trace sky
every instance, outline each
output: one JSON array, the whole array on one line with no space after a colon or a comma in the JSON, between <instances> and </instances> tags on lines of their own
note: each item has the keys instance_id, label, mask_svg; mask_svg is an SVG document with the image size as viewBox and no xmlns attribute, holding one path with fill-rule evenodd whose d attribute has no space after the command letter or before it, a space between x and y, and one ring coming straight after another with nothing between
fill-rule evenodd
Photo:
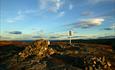
<instances>
[{"instance_id":1,"label":"sky","mask_svg":"<svg viewBox=\"0 0 115 70\"><path fill-rule=\"evenodd\" d=\"M89 39L106 38L110 38L115 37L115 0L0 0L0 40L34 40L43 38L51 40L64 40L69 38L68 33L71 29L72 33L72 39Z\"/></svg>"}]
</instances>

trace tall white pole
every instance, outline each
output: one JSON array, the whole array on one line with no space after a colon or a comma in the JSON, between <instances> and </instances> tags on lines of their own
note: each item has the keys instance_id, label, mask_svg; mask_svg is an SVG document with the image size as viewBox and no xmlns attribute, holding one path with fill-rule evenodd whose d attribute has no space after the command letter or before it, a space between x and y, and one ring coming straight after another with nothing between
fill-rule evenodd
<instances>
[{"instance_id":1,"label":"tall white pole","mask_svg":"<svg viewBox=\"0 0 115 70\"><path fill-rule=\"evenodd\" d=\"M71 39L72 33L70 29L69 33L70 45L71 43Z\"/></svg>"},{"instance_id":2,"label":"tall white pole","mask_svg":"<svg viewBox=\"0 0 115 70\"><path fill-rule=\"evenodd\" d=\"M71 35L70 37L70 45L71 43Z\"/></svg>"},{"instance_id":3,"label":"tall white pole","mask_svg":"<svg viewBox=\"0 0 115 70\"><path fill-rule=\"evenodd\" d=\"M115 24L113 24L113 28L112 26L114 33L115 31Z\"/></svg>"}]
</instances>

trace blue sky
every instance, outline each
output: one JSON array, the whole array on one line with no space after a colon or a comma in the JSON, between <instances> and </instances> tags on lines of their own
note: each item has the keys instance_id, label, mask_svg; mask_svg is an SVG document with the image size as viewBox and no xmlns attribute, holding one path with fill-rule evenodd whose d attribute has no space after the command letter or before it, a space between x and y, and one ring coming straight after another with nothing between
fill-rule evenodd
<instances>
[{"instance_id":1,"label":"blue sky","mask_svg":"<svg viewBox=\"0 0 115 70\"><path fill-rule=\"evenodd\" d=\"M81 39L107 37L115 37L115 0L0 0L0 40L34 40L42 38L53 40L56 40L67 39L69 30L72 30L74 40L75 39Z\"/></svg>"}]
</instances>

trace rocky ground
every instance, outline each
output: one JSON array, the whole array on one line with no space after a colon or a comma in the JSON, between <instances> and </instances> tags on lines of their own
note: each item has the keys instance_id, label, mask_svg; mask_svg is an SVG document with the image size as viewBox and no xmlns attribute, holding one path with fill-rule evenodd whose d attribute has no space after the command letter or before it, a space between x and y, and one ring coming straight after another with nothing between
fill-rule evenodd
<instances>
[{"instance_id":1,"label":"rocky ground","mask_svg":"<svg viewBox=\"0 0 115 70\"><path fill-rule=\"evenodd\" d=\"M8 47L2 45L1 48L2 50L0 52L1 56L0 57L0 70L114 70L114 66L111 61L112 60L114 61L114 57L106 57L110 54L101 53L99 53L103 51L99 51L95 50L93 50L98 52L97 53L95 52L95 54L89 51L82 49L87 47L82 47L82 48L78 45L71 45L67 43L55 44L57 43L50 43L49 41L45 40L37 40L31 43L27 43L29 44L23 45L26 47L14 46L16 45L11 45ZM106 50L106 52L111 54L111 52L107 52ZM110 58L111 60L109 60Z\"/></svg>"}]
</instances>

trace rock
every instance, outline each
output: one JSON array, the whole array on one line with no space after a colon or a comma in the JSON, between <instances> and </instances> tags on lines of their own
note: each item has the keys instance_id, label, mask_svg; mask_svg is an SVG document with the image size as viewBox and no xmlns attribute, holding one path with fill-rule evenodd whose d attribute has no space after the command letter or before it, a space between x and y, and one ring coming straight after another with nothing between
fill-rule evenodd
<instances>
[{"instance_id":1,"label":"rock","mask_svg":"<svg viewBox=\"0 0 115 70\"><path fill-rule=\"evenodd\" d=\"M34 41L31 45L27 46L23 51L18 54L21 58L23 60L24 60L29 57L32 56L37 56L38 59L42 59L42 58L46 57L47 54L53 54L54 52L52 49L48 48L48 45L51 43L49 41L45 40L41 39L43 40L38 40Z\"/></svg>"}]
</instances>

